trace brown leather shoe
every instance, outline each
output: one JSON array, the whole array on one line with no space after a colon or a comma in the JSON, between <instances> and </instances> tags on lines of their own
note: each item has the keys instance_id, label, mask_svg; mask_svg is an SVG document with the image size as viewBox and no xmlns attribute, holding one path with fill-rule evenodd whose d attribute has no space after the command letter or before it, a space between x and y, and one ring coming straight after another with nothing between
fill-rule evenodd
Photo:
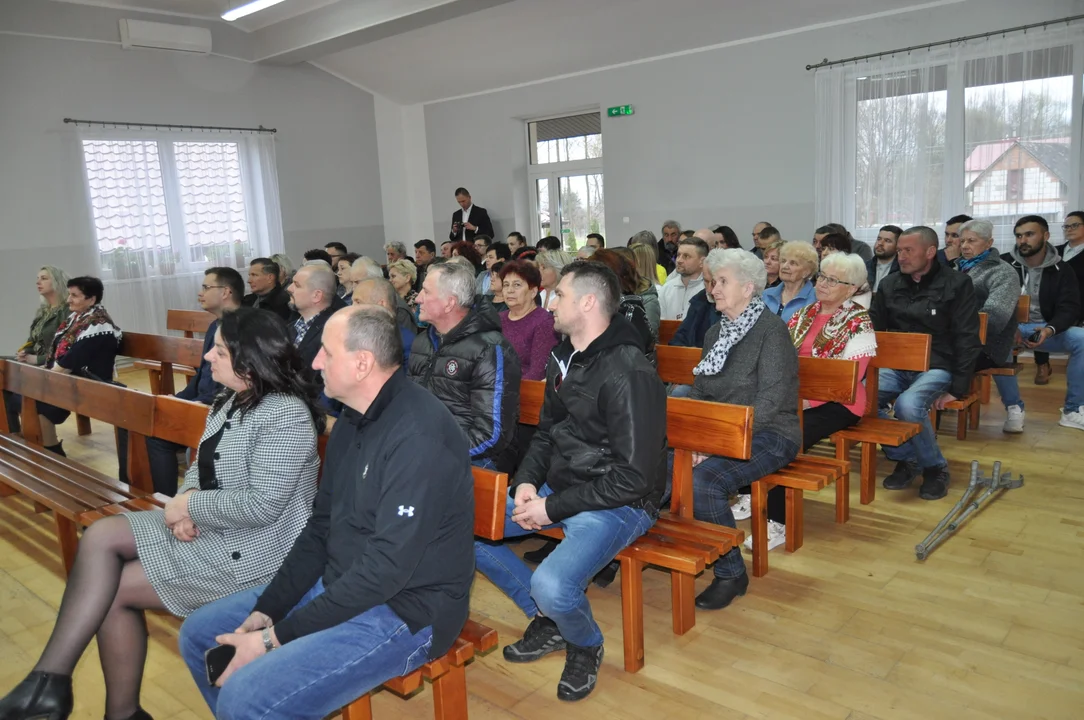
<instances>
[{"instance_id":1,"label":"brown leather shoe","mask_svg":"<svg viewBox=\"0 0 1084 720\"><path fill-rule=\"evenodd\" d=\"M1052 369L1049 363L1036 365L1036 373L1034 381L1035 385L1045 385L1049 383L1052 373Z\"/></svg>"}]
</instances>

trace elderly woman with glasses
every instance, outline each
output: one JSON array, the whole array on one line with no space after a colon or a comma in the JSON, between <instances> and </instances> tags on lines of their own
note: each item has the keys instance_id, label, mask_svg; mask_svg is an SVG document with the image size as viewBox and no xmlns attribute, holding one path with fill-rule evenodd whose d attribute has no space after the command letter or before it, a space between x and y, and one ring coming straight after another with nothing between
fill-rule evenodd
<instances>
[{"instance_id":1,"label":"elderly woman with glasses","mask_svg":"<svg viewBox=\"0 0 1084 720\"><path fill-rule=\"evenodd\" d=\"M798 241L784 243L779 252L779 265L778 276L782 283L766 290L763 295L763 301L770 312L778 316L785 322L789 321L795 312L813 303L816 298L811 278L817 271L819 260L817 250L809 243Z\"/></svg>"},{"instance_id":2,"label":"elderly woman with glasses","mask_svg":"<svg viewBox=\"0 0 1084 720\"><path fill-rule=\"evenodd\" d=\"M698 455L693 458L693 511L696 519L735 528L735 519L729 499L749 484L784 467L796 457L801 439L798 417L798 361L786 324L766 307L761 298L767 275L762 261L747 250L717 249L710 252L705 262L714 281L711 293L722 319L707 331L701 361L694 369L694 382L690 399L750 406L755 410L750 460ZM698 608L719 610L747 591L748 579L739 548L734 548L715 562L713 583L695 599Z\"/></svg>"}]
</instances>

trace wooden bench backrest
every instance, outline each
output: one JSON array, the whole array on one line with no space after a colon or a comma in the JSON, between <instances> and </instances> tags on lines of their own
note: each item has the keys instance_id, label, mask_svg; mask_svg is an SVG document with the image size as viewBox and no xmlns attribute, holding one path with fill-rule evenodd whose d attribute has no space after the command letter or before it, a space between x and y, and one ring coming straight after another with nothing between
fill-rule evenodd
<instances>
[{"instance_id":1,"label":"wooden bench backrest","mask_svg":"<svg viewBox=\"0 0 1084 720\"><path fill-rule=\"evenodd\" d=\"M210 409L209 407L200 403L182 400L169 395L156 395L155 400L155 419L154 436L193 449L198 448Z\"/></svg>"},{"instance_id":2,"label":"wooden bench backrest","mask_svg":"<svg viewBox=\"0 0 1084 720\"><path fill-rule=\"evenodd\" d=\"M210 313L202 310L191 310L169 309L167 313L167 330L179 331L183 332L185 338L193 338L195 333L205 333L215 317Z\"/></svg>"},{"instance_id":3,"label":"wooden bench backrest","mask_svg":"<svg viewBox=\"0 0 1084 720\"><path fill-rule=\"evenodd\" d=\"M657 361L657 370L660 378L666 383L672 383L692 386L694 377L692 371L700 361L703 349L661 345L656 347Z\"/></svg>"},{"instance_id":4,"label":"wooden bench backrest","mask_svg":"<svg viewBox=\"0 0 1084 720\"><path fill-rule=\"evenodd\" d=\"M930 355L932 341L930 335L921 333L909 333L878 331L876 335L877 345L877 356L871 359L866 378L867 403L864 415L868 417L877 417L877 403L879 379L877 369L888 369L909 372L924 372L929 369Z\"/></svg>"},{"instance_id":5,"label":"wooden bench backrest","mask_svg":"<svg viewBox=\"0 0 1084 720\"><path fill-rule=\"evenodd\" d=\"M520 410L519 423L534 426L538 425L545 392L545 381L529 380L522 380L520 391Z\"/></svg>"},{"instance_id":6,"label":"wooden bench backrest","mask_svg":"<svg viewBox=\"0 0 1084 720\"><path fill-rule=\"evenodd\" d=\"M744 460L750 458L754 412L751 407L693 400L682 398L667 398L667 442L674 450L671 501L671 512L682 517L692 517L692 477L694 453L723 456Z\"/></svg>"},{"instance_id":7,"label":"wooden bench backrest","mask_svg":"<svg viewBox=\"0 0 1084 720\"><path fill-rule=\"evenodd\" d=\"M799 399L820 402L835 402L843 404L854 403L858 381L858 362L853 360L831 359L807 357L799 357Z\"/></svg>"},{"instance_id":8,"label":"wooden bench backrest","mask_svg":"<svg viewBox=\"0 0 1084 720\"><path fill-rule=\"evenodd\" d=\"M1016 319L1017 323L1025 323L1029 321L1030 305L1030 295L1021 295L1018 300L1016 311Z\"/></svg>"},{"instance_id":9,"label":"wooden bench backrest","mask_svg":"<svg viewBox=\"0 0 1084 720\"><path fill-rule=\"evenodd\" d=\"M678 329L680 325L681 321L675 320L661 320L658 335L658 344L665 345L669 345L671 340Z\"/></svg>"},{"instance_id":10,"label":"wooden bench backrest","mask_svg":"<svg viewBox=\"0 0 1084 720\"><path fill-rule=\"evenodd\" d=\"M474 467L472 471L474 482L474 534L481 538L491 540L502 540L505 522L508 493L508 474Z\"/></svg>"},{"instance_id":11,"label":"wooden bench backrest","mask_svg":"<svg viewBox=\"0 0 1084 720\"><path fill-rule=\"evenodd\" d=\"M124 332L119 354L136 359L155 361L198 368L203 354L203 344L200 340L148 334Z\"/></svg>"}]
</instances>

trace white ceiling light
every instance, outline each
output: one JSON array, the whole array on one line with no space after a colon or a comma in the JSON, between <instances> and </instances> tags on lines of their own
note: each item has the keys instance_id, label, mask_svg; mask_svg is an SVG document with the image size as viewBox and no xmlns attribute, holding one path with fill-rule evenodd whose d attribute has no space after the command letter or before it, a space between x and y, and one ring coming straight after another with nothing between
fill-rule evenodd
<instances>
[{"instance_id":1,"label":"white ceiling light","mask_svg":"<svg viewBox=\"0 0 1084 720\"><path fill-rule=\"evenodd\" d=\"M246 16L283 2L285 0L253 0L237 7L226 11L220 16L227 21L233 21Z\"/></svg>"}]
</instances>

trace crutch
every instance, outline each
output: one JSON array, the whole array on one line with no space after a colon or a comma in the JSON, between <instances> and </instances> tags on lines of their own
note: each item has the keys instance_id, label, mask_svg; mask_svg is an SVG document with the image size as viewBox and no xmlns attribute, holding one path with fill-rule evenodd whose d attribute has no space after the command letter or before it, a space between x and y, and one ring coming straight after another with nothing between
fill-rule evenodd
<instances>
[{"instance_id":1,"label":"crutch","mask_svg":"<svg viewBox=\"0 0 1084 720\"><path fill-rule=\"evenodd\" d=\"M1002 476L1000 460L993 464L993 478L986 478L979 468L978 460L971 462L971 472L968 486L963 496L927 537L915 547L916 557L920 560L925 560L933 550L957 530L964 522L997 493L1023 486L1023 476L1014 481L1010 472ZM979 493L984 486L985 492Z\"/></svg>"}]
</instances>

